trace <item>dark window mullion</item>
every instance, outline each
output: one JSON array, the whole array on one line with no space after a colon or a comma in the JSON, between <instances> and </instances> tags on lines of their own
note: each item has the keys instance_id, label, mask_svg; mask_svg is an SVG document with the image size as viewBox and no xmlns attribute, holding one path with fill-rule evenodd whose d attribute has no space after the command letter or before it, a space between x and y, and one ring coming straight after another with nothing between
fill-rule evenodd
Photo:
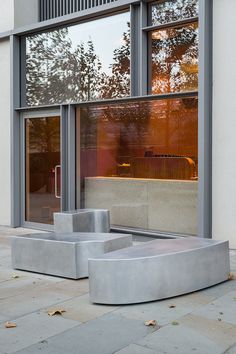
<instances>
[{"instance_id":1,"label":"dark window mullion","mask_svg":"<svg viewBox=\"0 0 236 354\"><path fill-rule=\"evenodd\" d=\"M143 31L148 31L159 30L164 29L177 27L183 25L191 24L192 23L200 21L198 17L191 17L193 18L189 18L181 20L171 22L159 25L155 25L151 26L143 27Z\"/></svg>"}]
</instances>

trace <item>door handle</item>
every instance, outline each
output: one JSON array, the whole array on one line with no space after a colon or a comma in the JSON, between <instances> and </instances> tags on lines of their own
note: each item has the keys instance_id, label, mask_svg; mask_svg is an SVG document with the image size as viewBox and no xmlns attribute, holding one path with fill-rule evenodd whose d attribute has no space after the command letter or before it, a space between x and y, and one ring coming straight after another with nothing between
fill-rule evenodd
<instances>
[{"instance_id":1,"label":"door handle","mask_svg":"<svg viewBox=\"0 0 236 354\"><path fill-rule=\"evenodd\" d=\"M58 190L57 175L57 171L60 167L61 169L61 165L56 165L54 170L55 180L55 197L58 199L62 198L61 197L61 195L58 195Z\"/></svg>"}]
</instances>

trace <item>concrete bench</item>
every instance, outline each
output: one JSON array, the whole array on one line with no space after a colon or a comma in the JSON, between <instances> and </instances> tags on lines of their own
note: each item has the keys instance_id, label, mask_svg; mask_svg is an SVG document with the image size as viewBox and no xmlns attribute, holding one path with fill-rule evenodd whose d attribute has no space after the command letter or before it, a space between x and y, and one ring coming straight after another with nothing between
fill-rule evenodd
<instances>
[{"instance_id":1,"label":"concrete bench","mask_svg":"<svg viewBox=\"0 0 236 354\"><path fill-rule=\"evenodd\" d=\"M79 209L77 210L64 212L54 213L54 230L56 233L75 232L89 232L110 233L110 216L108 210L98 209Z\"/></svg>"},{"instance_id":2,"label":"concrete bench","mask_svg":"<svg viewBox=\"0 0 236 354\"><path fill-rule=\"evenodd\" d=\"M127 304L138 303L157 300L172 297L199 290L227 280L230 271L228 242L224 242L191 237L187 238L183 238L163 240L155 240L100 256L89 260L89 275L90 297L91 301L95 303L108 304Z\"/></svg>"},{"instance_id":3,"label":"concrete bench","mask_svg":"<svg viewBox=\"0 0 236 354\"><path fill-rule=\"evenodd\" d=\"M132 246L132 235L99 233L79 233L67 234L42 233L22 236L16 236L12 237L12 264L13 268L46 274L76 279L83 278L88 276L88 258L98 256L108 252L127 247Z\"/></svg>"}]
</instances>

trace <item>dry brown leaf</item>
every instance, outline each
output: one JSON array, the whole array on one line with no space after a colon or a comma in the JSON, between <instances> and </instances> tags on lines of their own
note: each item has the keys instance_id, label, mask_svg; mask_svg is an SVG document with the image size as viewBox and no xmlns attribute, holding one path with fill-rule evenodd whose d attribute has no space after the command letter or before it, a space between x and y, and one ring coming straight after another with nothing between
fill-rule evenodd
<instances>
[{"instance_id":1,"label":"dry brown leaf","mask_svg":"<svg viewBox=\"0 0 236 354\"><path fill-rule=\"evenodd\" d=\"M229 272L228 280L235 280L235 274L231 272L230 274Z\"/></svg>"},{"instance_id":2,"label":"dry brown leaf","mask_svg":"<svg viewBox=\"0 0 236 354\"><path fill-rule=\"evenodd\" d=\"M14 323L12 322L6 322L5 324L5 328L14 328L18 326Z\"/></svg>"},{"instance_id":3,"label":"dry brown leaf","mask_svg":"<svg viewBox=\"0 0 236 354\"><path fill-rule=\"evenodd\" d=\"M156 320L147 320L149 321L145 321L144 325L145 323L145 326L156 326L157 324Z\"/></svg>"},{"instance_id":4,"label":"dry brown leaf","mask_svg":"<svg viewBox=\"0 0 236 354\"><path fill-rule=\"evenodd\" d=\"M47 310L49 311L47 312L50 317L57 315L61 315L65 312L67 312L63 309L55 309L51 310Z\"/></svg>"},{"instance_id":5,"label":"dry brown leaf","mask_svg":"<svg viewBox=\"0 0 236 354\"><path fill-rule=\"evenodd\" d=\"M175 307L177 306L172 304L168 306L170 309L175 308L177 308Z\"/></svg>"}]
</instances>

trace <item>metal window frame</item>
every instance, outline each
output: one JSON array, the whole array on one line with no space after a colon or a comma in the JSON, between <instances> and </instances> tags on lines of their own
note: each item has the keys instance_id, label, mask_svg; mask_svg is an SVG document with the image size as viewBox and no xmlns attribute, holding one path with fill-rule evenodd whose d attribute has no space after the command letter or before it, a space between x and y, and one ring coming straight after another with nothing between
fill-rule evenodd
<instances>
[{"instance_id":1,"label":"metal window frame","mask_svg":"<svg viewBox=\"0 0 236 354\"><path fill-rule=\"evenodd\" d=\"M147 37L145 33L149 28L147 21L147 8L148 4L144 1L130 0L120 0L103 5L101 9L92 8L76 13L24 27L0 35L0 38L10 37L11 49L11 171L11 207L11 226L16 227L22 225L20 213L22 196L20 187L22 182L20 175L21 168L20 139L20 112L34 111L46 108L54 108L59 105L31 107L20 107L20 46L20 36L54 28L59 26L72 24L76 21L87 21L98 17L107 16L121 10L127 10L130 6L131 14L131 23L135 24L135 28L131 30L131 97L126 99L110 100L105 100L101 102L82 102L70 104L60 105L62 115L68 117L64 120L66 125L65 130L67 134L63 137L64 153L70 167L65 178L69 182L64 187L66 197L64 207L74 208L75 202L75 119L74 110L76 105L101 104L131 100L142 100L164 98L170 98L178 95L147 95ZM211 140L212 110L212 0L199 0L199 95L199 115L198 122L199 162L198 201L198 237L211 237L212 191L212 170L211 166L212 146ZM73 144L68 144L70 138Z\"/></svg>"}]
</instances>

